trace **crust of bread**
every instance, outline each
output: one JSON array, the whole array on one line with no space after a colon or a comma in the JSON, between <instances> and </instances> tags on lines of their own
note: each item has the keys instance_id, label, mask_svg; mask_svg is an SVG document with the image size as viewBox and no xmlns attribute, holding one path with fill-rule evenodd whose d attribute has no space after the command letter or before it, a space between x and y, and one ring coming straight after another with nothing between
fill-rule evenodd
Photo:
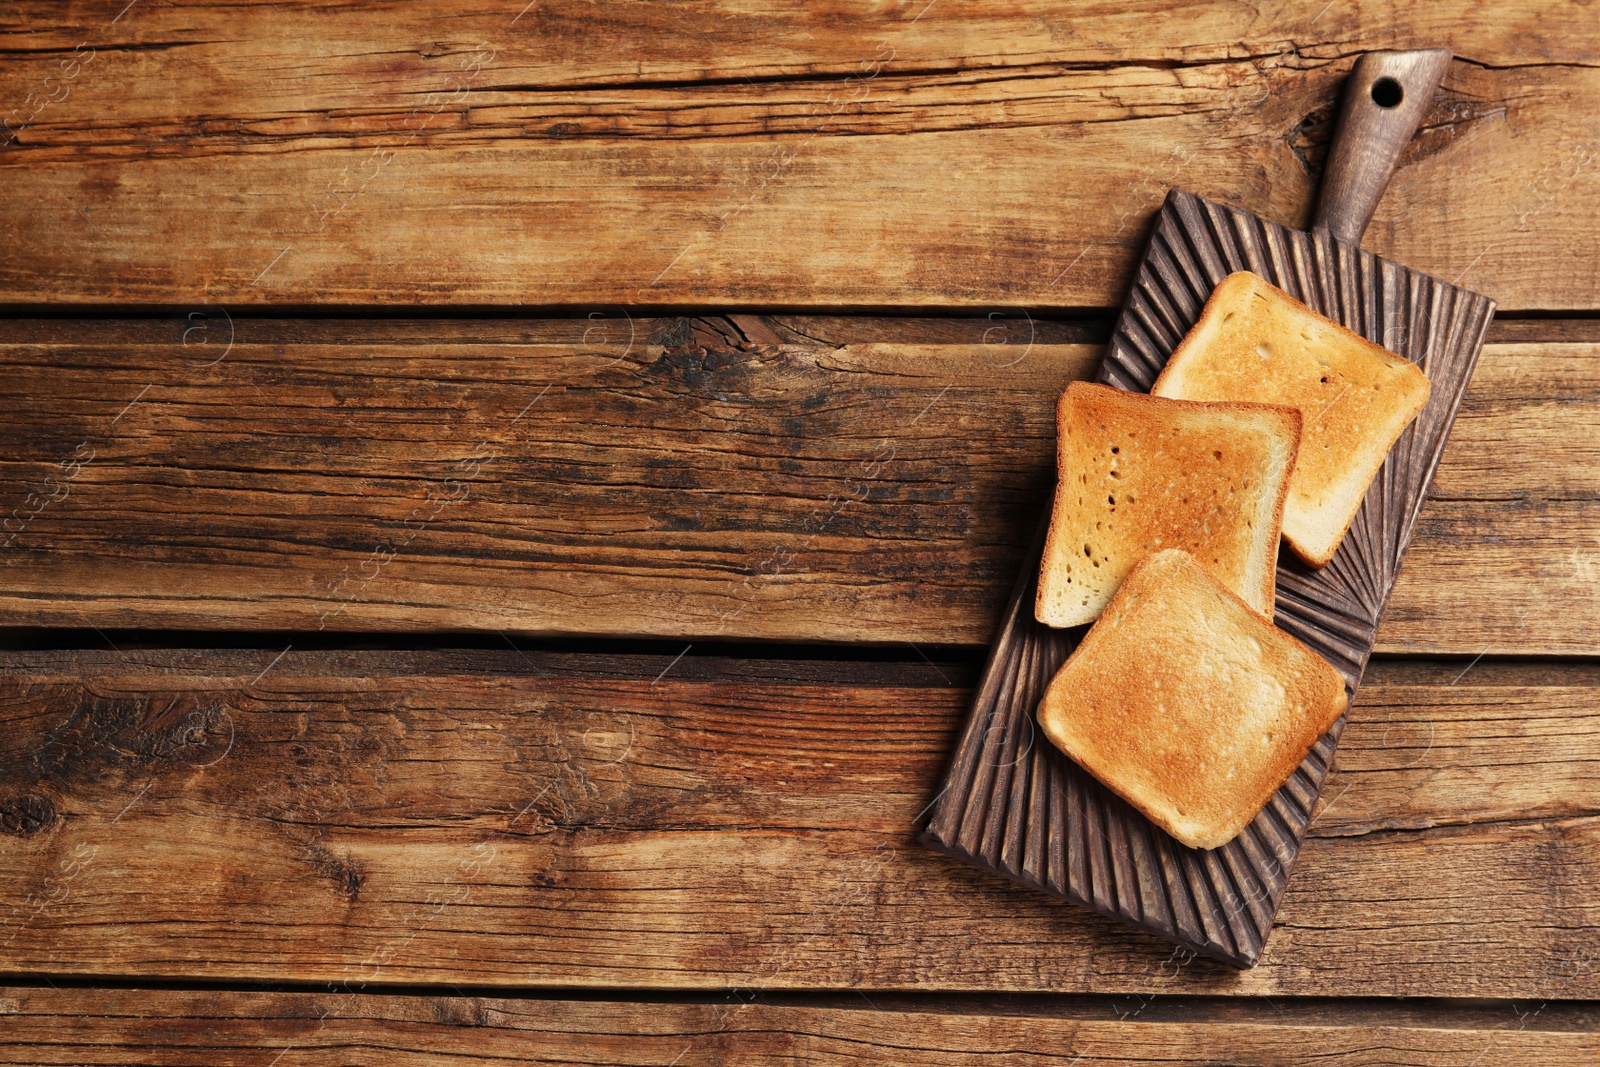
<instances>
[{"instance_id":1,"label":"crust of bread","mask_svg":"<svg viewBox=\"0 0 1600 1067\"><path fill-rule=\"evenodd\" d=\"M1199 403L1153 397L1084 382L1073 382L1058 402L1058 483L1042 562L1035 608L1037 620L1057 628L1083 625L1099 617L1125 574L1152 550L1186 548L1257 611L1272 616L1278 541L1299 439L1301 415L1293 408L1247 403Z\"/></svg>"},{"instance_id":2,"label":"crust of bread","mask_svg":"<svg viewBox=\"0 0 1600 1067\"><path fill-rule=\"evenodd\" d=\"M1052 680L1036 711L1041 729L1053 744L1178 841L1192 848L1211 849L1227 843L1251 822L1348 706L1344 678L1315 652L1268 622L1182 550L1165 550L1148 557L1129 572L1107 610Z\"/></svg>"},{"instance_id":3,"label":"crust of bread","mask_svg":"<svg viewBox=\"0 0 1600 1067\"><path fill-rule=\"evenodd\" d=\"M1295 553L1315 568L1330 562L1392 445L1425 405L1431 388L1428 379L1416 365L1328 319L1251 272L1235 272L1215 287L1194 327L1180 343L1151 390L1156 395L1194 400L1243 401L1294 406L1304 415L1303 436L1283 520L1283 536Z\"/></svg>"}]
</instances>

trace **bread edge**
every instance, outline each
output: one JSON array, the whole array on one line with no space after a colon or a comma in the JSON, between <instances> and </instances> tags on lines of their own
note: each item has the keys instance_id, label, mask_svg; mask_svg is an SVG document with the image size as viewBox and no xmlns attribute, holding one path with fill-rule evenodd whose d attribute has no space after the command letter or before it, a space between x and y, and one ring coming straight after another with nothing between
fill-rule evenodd
<instances>
[{"instance_id":1,"label":"bread edge","mask_svg":"<svg viewBox=\"0 0 1600 1067\"><path fill-rule=\"evenodd\" d=\"M1396 431L1377 454L1378 462L1366 475L1364 481L1365 488L1345 517L1343 523L1325 550L1318 550L1286 534L1284 540L1296 557L1315 569L1321 569L1330 563L1343 543L1355 518L1359 514L1373 483L1400 437L1410 428L1426 405L1431 395L1432 383L1415 364L1411 364L1421 377L1423 387L1415 405L1400 423Z\"/></svg>"},{"instance_id":2,"label":"bread edge","mask_svg":"<svg viewBox=\"0 0 1600 1067\"><path fill-rule=\"evenodd\" d=\"M1304 415L1296 408L1284 405L1240 404L1270 410L1286 420L1293 431L1289 454L1278 488L1271 521L1275 533L1266 549L1268 558L1264 569L1265 581L1263 602L1266 606L1263 613L1268 620L1275 618L1276 581L1278 546L1282 538L1282 526L1289 488L1298 458L1303 435ZM1226 589L1226 584L1218 582Z\"/></svg>"}]
</instances>

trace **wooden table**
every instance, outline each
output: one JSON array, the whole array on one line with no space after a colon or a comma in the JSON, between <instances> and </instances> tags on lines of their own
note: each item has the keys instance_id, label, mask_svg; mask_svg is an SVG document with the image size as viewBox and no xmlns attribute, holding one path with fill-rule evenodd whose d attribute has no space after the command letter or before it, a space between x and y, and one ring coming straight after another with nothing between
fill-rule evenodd
<instances>
[{"instance_id":1,"label":"wooden table","mask_svg":"<svg viewBox=\"0 0 1600 1067\"><path fill-rule=\"evenodd\" d=\"M0 25L3 184L0 623L0 1062L161 1064L895 1062L1575 1064L1600 1060L1600 26L1584 4L1285 5L881 3L270 3L18 1ZM1262 964L1240 973L934 854L915 843L1001 605L1050 486L1054 396L1093 370L1155 207L1170 184L1304 225L1341 77L1364 50L1448 45L1458 56L1367 237L1367 247L1494 297L1501 307L1392 600L1373 663Z\"/></svg>"}]
</instances>

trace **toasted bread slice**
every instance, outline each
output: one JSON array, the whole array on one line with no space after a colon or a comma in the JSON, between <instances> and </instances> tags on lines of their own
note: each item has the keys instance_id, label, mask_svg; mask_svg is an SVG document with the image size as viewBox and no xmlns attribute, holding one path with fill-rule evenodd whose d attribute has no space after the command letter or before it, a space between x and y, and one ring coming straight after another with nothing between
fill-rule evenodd
<instances>
[{"instance_id":1,"label":"toasted bread slice","mask_svg":"<svg viewBox=\"0 0 1600 1067\"><path fill-rule=\"evenodd\" d=\"M1151 390L1156 396L1209 401L1243 401L1294 406L1304 415L1303 435L1283 519L1283 535L1296 554L1315 567L1325 566L1335 553L1390 448L1426 403L1431 385L1419 367L1318 314L1251 272L1237 272L1224 279L1211 294L1196 325L1179 345Z\"/></svg>"},{"instance_id":2,"label":"toasted bread slice","mask_svg":"<svg viewBox=\"0 0 1600 1067\"><path fill-rule=\"evenodd\" d=\"M1058 485L1042 563L1035 610L1039 622L1058 627L1081 625L1097 619L1129 568L1152 551L1174 547L1187 549L1257 611L1272 615L1278 542L1283 507L1297 448L1300 416L1293 408L1233 403L1210 404L1168 400L1075 381L1058 402Z\"/></svg>"},{"instance_id":3,"label":"toasted bread slice","mask_svg":"<svg viewBox=\"0 0 1600 1067\"><path fill-rule=\"evenodd\" d=\"M1225 844L1249 824L1347 707L1344 680L1324 659L1256 613L1182 550L1165 550L1146 558L1128 574L1108 608L1051 682L1036 711L1041 728L1052 743L1177 840L1193 848L1211 849Z\"/></svg>"}]
</instances>

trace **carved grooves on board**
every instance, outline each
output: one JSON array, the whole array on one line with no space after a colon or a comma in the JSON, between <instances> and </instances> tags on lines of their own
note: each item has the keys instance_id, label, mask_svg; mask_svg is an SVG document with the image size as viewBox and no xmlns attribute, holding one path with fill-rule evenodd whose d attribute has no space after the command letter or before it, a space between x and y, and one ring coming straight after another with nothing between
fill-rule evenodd
<instances>
[{"instance_id":1,"label":"carved grooves on board","mask_svg":"<svg viewBox=\"0 0 1600 1067\"><path fill-rule=\"evenodd\" d=\"M1035 622L1032 611L1048 513L1047 507L993 642L969 719L923 839L937 849L1240 967L1254 964L1261 953L1343 729L1341 718L1248 828L1223 848L1207 851L1182 847L1040 737L1033 712L1048 682L1085 630L1056 630ZM1398 567L1492 316L1493 302L1318 232L1292 230L1174 189L1157 217L1150 244L1102 364L1100 380L1123 389L1148 391L1176 344L1195 322L1213 286L1234 270L1250 269L1325 315L1421 365L1433 383L1429 403L1388 456L1332 563L1315 572L1284 552L1279 559L1276 624L1323 654L1346 678L1353 694L1364 670Z\"/></svg>"}]
</instances>

